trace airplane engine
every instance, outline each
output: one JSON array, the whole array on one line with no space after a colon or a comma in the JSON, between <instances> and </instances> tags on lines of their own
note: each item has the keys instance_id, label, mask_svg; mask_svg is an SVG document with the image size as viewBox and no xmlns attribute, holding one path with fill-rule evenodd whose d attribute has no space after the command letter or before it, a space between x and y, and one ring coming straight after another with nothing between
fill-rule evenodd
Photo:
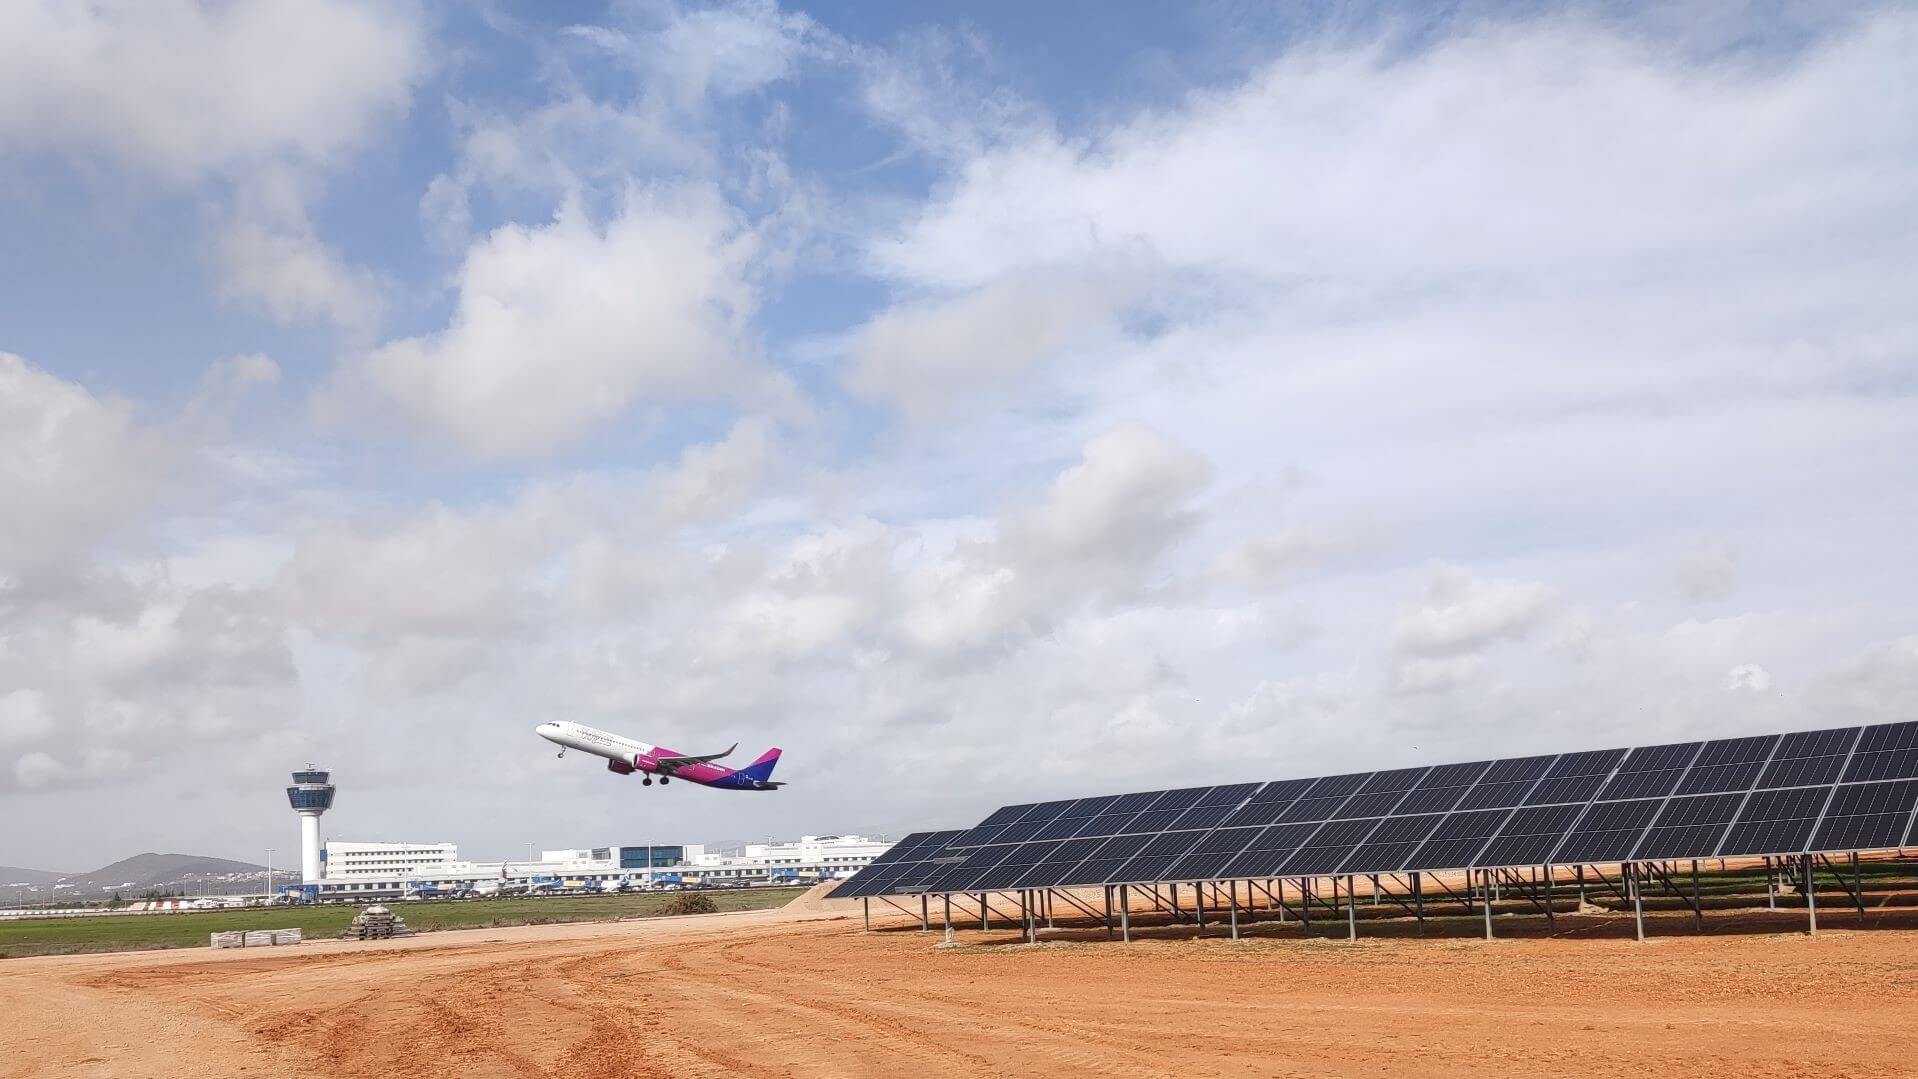
<instances>
[{"instance_id":1,"label":"airplane engine","mask_svg":"<svg viewBox=\"0 0 1918 1079\"><path fill-rule=\"evenodd\" d=\"M629 775L635 771L634 765L622 760L608 759L608 769L616 774Z\"/></svg>"}]
</instances>

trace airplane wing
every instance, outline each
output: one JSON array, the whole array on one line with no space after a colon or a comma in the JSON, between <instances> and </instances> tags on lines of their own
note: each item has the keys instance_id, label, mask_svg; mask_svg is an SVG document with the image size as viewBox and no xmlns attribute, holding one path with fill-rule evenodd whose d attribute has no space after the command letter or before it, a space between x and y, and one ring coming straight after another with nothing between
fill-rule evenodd
<instances>
[{"instance_id":1,"label":"airplane wing","mask_svg":"<svg viewBox=\"0 0 1918 1079\"><path fill-rule=\"evenodd\" d=\"M670 774L682 767L694 764L707 763L726 757L736 750L737 742L725 751L702 755L665 756L655 758L655 762L660 771Z\"/></svg>"}]
</instances>

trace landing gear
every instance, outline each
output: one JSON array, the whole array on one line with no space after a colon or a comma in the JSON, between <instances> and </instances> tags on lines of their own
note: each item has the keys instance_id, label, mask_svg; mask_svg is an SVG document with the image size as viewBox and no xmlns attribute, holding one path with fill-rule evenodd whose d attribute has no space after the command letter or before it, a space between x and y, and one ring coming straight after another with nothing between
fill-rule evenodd
<instances>
[{"instance_id":1,"label":"landing gear","mask_svg":"<svg viewBox=\"0 0 1918 1079\"><path fill-rule=\"evenodd\" d=\"M653 779L649 776L642 779L642 785L653 785Z\"/></svg>"},{"instance_id":2,"label":"landing gear","mask_svg":"<svg viewBox=\"0 0 1918 1079\"><path fill-rule=\"evenodd\" d=\"M557 758L563 758L565 754L564 747L556 754Z\"/></svg>"},{"instance_id":3,"label":"landing gear","mask_svg":"<svg viewBox=\"0 0 1918 1079\"><path fill-rule=\"evenodd\" d=\"M661 776L659 779L660 784L664 785L669 782L669 777Z\"/></svg>"}]
</instances>

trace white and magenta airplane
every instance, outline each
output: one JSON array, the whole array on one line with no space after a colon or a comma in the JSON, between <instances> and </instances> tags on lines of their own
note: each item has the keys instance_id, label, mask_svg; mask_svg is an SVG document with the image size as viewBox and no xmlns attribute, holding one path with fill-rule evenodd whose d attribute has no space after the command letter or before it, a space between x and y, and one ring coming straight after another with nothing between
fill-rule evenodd
<instances>
[{"instance_id":1,"label":"white and magenta airplane","mask_svg":"<svg viewBox=\"0 0 1918 1079\"><path fill-rule=\"evenodd\" d=\"M655 774L662 785L676 777L709 787L743 790L774 790L785 784L769 779L782 751L777 748L770 749L749 765L737 770L712 763L733 753L738 744L720 753L688 755L573 722L548 722L534 728L541 737L561 747L558 756L563 757L567 749L575 749L607 759L609 770L619 774L643 773L645 786L653 783Z\"/></svg>"}]
</instances>

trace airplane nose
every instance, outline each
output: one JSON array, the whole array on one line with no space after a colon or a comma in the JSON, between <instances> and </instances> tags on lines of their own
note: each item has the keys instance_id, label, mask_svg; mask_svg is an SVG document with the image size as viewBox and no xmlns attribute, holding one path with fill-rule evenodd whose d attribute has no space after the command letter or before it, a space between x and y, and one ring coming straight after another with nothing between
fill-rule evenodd
<instances>
[{"instance_id":1,"label":"airplane nose","mask_svg":"<svg viewBox=\"0 0 1918 1079\"><path fill-rule=\"evenodd\" d=\"M541 723L534 728L536 733L543 737L550 738L556 729L556 725L552 723Z\"/></svg>"}]
</instances>

